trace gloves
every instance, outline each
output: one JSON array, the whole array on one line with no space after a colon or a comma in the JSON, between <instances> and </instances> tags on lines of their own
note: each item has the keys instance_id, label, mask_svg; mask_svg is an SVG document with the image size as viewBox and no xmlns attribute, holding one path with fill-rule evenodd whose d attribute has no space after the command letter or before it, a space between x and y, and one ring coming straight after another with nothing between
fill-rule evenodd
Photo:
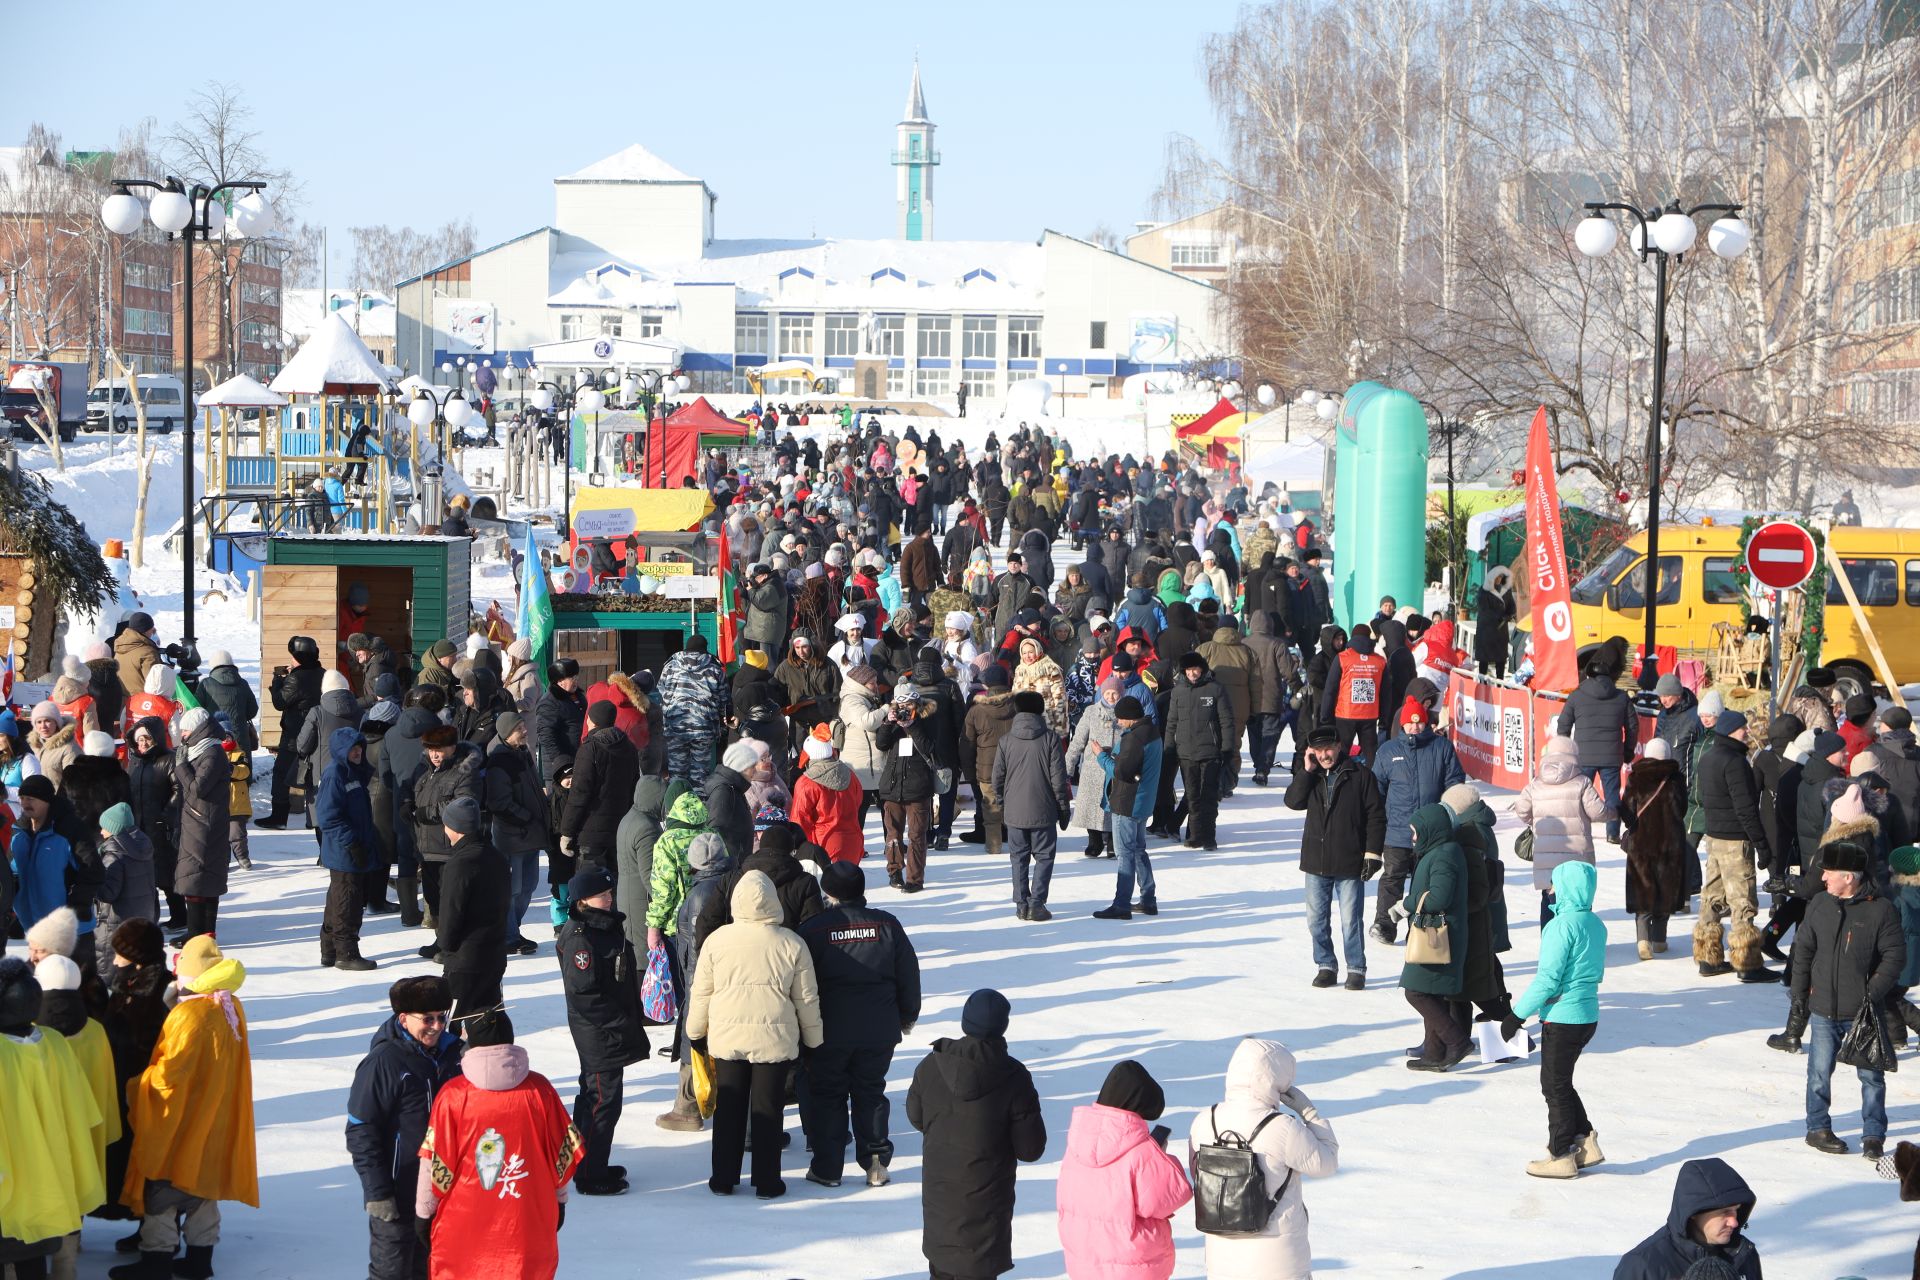
<instances>
[{"instance_id":1,"label":"gloves","mask_svg":"<svg viewBox=\"0 0 1920 1280\"><path fill-rule=\"evenodd\" d=\"M689 1038L688 1044L690 1048L699 1053L706 1054L708 1051L708 1043L705 1037Z\"/></svg>"},{"instance_id":2,"label":"gloves","mask_svg":"<svg viewBox=\"0 0 1920 1280\"><path fill-rule=\"evenodd\" d=\"M562 1202L557 1205L558 1211L558 1215L556 1225L556 1231L564 1228L566 1213L566 1203Z\"/></svg>"},{"instance_id":3,"label":"gloves","mask_svg":"<svg viewBox=\"0 0 1920 1280\"><path fill-rule=\"evenodd\" d=\"M562 835L559 842L561 852L572 857L575 847L573 836Z\"/></svg>"},{"instance_id":4,"label":"gloves","mask_svg":"<svg viewBox=\"0 0 1920 1280\"><path fill-rule=\"evenodd\" d=\"M1383 860L1379 853L1369 852L1364 855L1364 862L1363 881L1370 880L1382 870Z\"/></svg>"},{"instance_id":5,"label":"gloves","mask_svg":"<svg viewBox=\"0 0 1920 1280\"><path fill-rule=\"evenodd\" d=\"M1316 1107L1306 1095L1296 1088L1289 1088L1280 1095L1280 1100L1292 1108L1305 1121L1312 1122L1318 1119L1319 1115Z\"/></svg>"},{"instance_id":6,"label":"gloves","mask_svg":"<svg viewBox=\"0 0 1920 1280\"><path fill-rule=\"evenodd\" d=\"M383 1222L390 1223L400 1222L401 1218L396 1201L391 1198L367 1201L365 1208L369 1216Z\"/></svg>"},{"instance_id":7,"label":"gloves","mask_svg":"<svg viewBox=\"0 0 1920 1280\"><path fill-rule=\"evenodd\" d=\"M557 930L564 926L570 918L570 905L567 885L557 885L552 887L552 896L549 913L552 926Z\"/></svg>"},{"instance_id":8,"label":"gloves","mask_svg":"<svg viewBox=\"0 0 1920 1280\"><path fill-rule=\"evenodd\" d=\"M911 1020L903 1020L900 1025L900 1032L903 1037L910 1035L915 1027L916 1022Z\"/></svg>"},{"instance_id":9,"label":"gloves","mask_svg":"<svg viewBox=\"0 0 1920 1280\"><path fill-rule=\"evenodd\" d=\"M431 1227L432 1219L427 1217L415 1217L414 1222L414 1232L416 1239L422 1248L430 1248L431 1240Z\"/></svg>"},{"instance_id":10,"label":"gloves","mask_svg":"<svg viewBox=\"0 0 1920 1280\"><path fill-rule=\"evenodd\" d=\"M1063 811L1059 819L1059 827L1062 832L1068 831L1070 824L1070 812Z\"/></svg>"}]
</instances>

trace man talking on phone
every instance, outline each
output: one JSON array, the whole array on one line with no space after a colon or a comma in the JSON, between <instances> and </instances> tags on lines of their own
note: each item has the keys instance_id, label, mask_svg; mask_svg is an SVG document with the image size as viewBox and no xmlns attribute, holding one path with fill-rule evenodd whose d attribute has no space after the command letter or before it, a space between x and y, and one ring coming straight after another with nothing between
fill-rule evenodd
<instances>
[{"instance_id":1,"label":"man talking on phone","mask_svg":"<svg viewBox=\"0 0 1920 1280\"><path fill-rule=\"evenodd\" d=\"M1308 921L1316 970L1314 987L1333 987L1338 977L1330 927L1330 906L1337 896L1347 973L1345 989L1358 991L1365 988L1366 965L1363 924L1364 881L1380 868L1386 829L1385 804L1373 773L1340 749L1340 733L1329 723L1312 730L1304 757L1304 767L1294 774L1283 799L1289 809L1308 813L1300 846L1301 869L1305 877Z\"/></svg>"}]
</instances>

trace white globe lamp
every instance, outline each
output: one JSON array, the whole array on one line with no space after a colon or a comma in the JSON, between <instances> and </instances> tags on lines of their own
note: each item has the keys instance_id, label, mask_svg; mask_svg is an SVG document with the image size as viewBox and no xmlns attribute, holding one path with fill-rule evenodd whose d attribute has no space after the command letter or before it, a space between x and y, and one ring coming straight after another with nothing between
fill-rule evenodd
<instances>
[{"instance_id":1,"label":"white globe lamp","mask_svg":"<svg viewBox=\"0 0 1920 1280\"><path fill-rule=\"evenodd\" d=\"M449 424L457 429L465 426L471 419L473 415L472 407L457 391L448 401L445 407L445 417Z\"/></svg>"},{"instance_id":2,"label":"white globe lamp","mask_svg":"<svg viewBox=\"0 0 1920 1280\"><path fill-rule=\"evenodd\" d=\"M1316 409L1317 416L1324 421L1331 421L1338 415L1338 407L1335 401L1330 397L1326 397L1319 400Z\"/></svg>"},{"instance_id":3,"label":"white globe lamp","mask_svg":"<svg viewBox=\"0 0 1920 1280\"><path fill-rule=\"evenodd\" d=\"M1271 384L1263 383L1257 388L1256 395L1257 402L1264 407L1270 407L1276 402L1276 390Z\"/></svg>"},{"instance_id":4,"label":"white globe lamp","mask_svg":"<svg viewBox=\"0 0 1920 1280\"><path fill-rule=\"evenodd\" d=\"M1697 235L1697 227L1692 218L1682 212L1668 212L1658 219L1653 225L1653 236L1655 244L1661 251L1670 255L1684 254L1693 248Z\"/></svg>"},{"instance_id":5,"label":"white globe lamp","mask_svg":"<svg viewBox=\"0 0 1920 1280\"><path fill-rule=\"evenodd\" d=\"M407 414L410 423L417 428L424 428L431 425L436 415L436 404L430 395L423 391L417 393L413 401L408 405Z\"/></svg>"},{"instance_id":6,"label":"white globe lamp","mask_svg":"<svg viewBox=\"0 0 1920 1280\"><path fill-rule=\"evenodd\" d=\"M268 235L275 229L277 219L272 206L261 193L256 191L249 193L237 201L232 212L232 222L236 233L242 236L252 238Z\"/></svg>"},{"instance_id":7,"label":"white globe lamp","mask_svg":"<svg viewBox=\"0 0 1920 1280\"><path fill-rule=\"evenodd\" d=\"M161 191L154 196L149 207L149 215L157 228L169 234L178 234L188 226L193 216L193 205L186 193L175 191Z\"/></svg>"},{"instance_id":8,"label":"white globe lamp","mask_svg":"<svg viewBox=\"0 0 1920 1280\"><path fill-rule=\"evenodd\" d=\"M1751 234L1750 226L1737 216L1719 218L1709 227L1708 241L1711 252L1724 259L1732 259L1741 255L1750 244Z\"/></svg>"},{"instance_id":9,"label":"white globe lamp","mask_svg":"<svg viewBox=\"0 0 1920 1280\"><path fill-rule=\"evenodd\" d=\"M552 390L544 387L534 389L529 398L532 407L538 411L543 413L551 411L554 406L554 396Z\"/></svg>"},{"instance_id":10,"label":"white globe lamp","mask_svg":"<svg viewBox=\"0 0 1920 1280\"><path fill-rule=\"evenodd\" d=\"M118 235L129 235L138 230L146 213L145 207L137 197L125 192L118 192L108 197L101 205L101 221L111 233Z\"/></svg>"}]
</instances>

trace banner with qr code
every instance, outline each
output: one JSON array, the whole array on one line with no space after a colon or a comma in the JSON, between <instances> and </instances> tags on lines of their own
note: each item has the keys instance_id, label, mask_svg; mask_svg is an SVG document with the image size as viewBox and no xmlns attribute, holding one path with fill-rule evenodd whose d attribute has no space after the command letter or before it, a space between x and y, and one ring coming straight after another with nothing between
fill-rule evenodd
<instances>
[{"instance_id":1,"label":"banner with qr code","mask_svg":"<svg viewBox=\"0 0 1920 1280\"><path fill-rule=\"evenodd\" d=\"M1507 790L1518 790L1525 786L1548 738L1553 734L1565 699L1556 695L1534 693L1525 687L1481 678L1459 667L1449 674L1447 701L1448 731L1466 773L1476 781ZM1654 716L1643 712L1639 719L1638 741L1643 743L1653 735Z\"/></svg>"}]
</instances>

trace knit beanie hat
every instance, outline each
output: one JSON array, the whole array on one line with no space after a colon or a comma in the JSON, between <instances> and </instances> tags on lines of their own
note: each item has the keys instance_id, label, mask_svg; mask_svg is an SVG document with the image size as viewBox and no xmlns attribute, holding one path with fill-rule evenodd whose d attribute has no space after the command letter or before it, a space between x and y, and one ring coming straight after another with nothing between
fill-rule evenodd
<instances>
[{"instance_id":1,"label":"knit beanie hat","mask_svg":"<svg viewBox=\"0 0 1920 1280\"><path fill-rule=\"evenodd\" d=\"M1664 739L1656 737L1648 741L1643 749L1643 758L1647 759L1667 761L1671 760L1672 752L1671 744Z\"/></svg>"},{"instance_id":2,"label":"knit beanie hat","mask_svg":"<svg viewBox=\"0 0 1920 1280\"><path fill-rule=\"evenodd\" d=\"M1857 725L1864 725L1873 714L1875 703L1872 695L1860 693L1851 696L1845 701L1844 708L1845 719Z\"/></svg>"},{"instance_id":3,"label":"knit beanie hat","mask_svg":"<svg viewBox=\"0 0 1920 1280\"><path fill-rule=\"evenodd\" d=\"M768 827L758 832L756 851L775 856L791 855L798 848L799 840L794 827L783 821Z\"/></svg>"},{"instance_id":4,"label":"knit beanie hat","mask_svg":"<svg viewBox=\"0 0 1920 1280\"><path fill-rule=\"evenodd\" d=\"M1811 758L1811 754L1818 735L1816 730L1809 728L1793 738L1783 753L1787 759L1804 765Z\"/></svg>"},{"instance_id":5,"label":"knit beanie hat","mask_svg":"<svg viewBox=\"0 0 1920 1280\"><path fill-rule=\"evenodd\" d=\"M972 993L964 1003L961 1020L963 1034L979 1037L1004 1037L1010 1021L1010 1003L998 990L983 988ZM36 991L35 1008L38 1004Z\"/></svg>"},{"instance_id":6,"label":"knit beanie hat","mask_svg":"<svg viewBox=\"0 0 1920 1280\"><path fill-rule=\"evenodd\" d=\"M177 727L180 740L185 741L207 724L210 718L209 714L203 707L193 707L180 714Z\"/></svg>"},{"instance_id":7,"label":"knit beanie hat","mask_svg":"<svg viewBox=\"0 0 1920 1280\"><path fill-rule=\"evenodd\" d=\"M865 878L861 867L853 862L831 862L821 875L821 886L824 892L840 903L863 902L865 895Z\"/></svg>"},{"instance_id":8,"label":"knit beanie hat","mask_svg":"<svg viewBox=\"0 0 1920 1280\"><path fill-rule=\"evenodd\" d=\"M133 812L128 804L121 802L111 806L102 813L100 820L100 830L110 836L115 836L124 834L133 828L135 824Z\"/></svg>"},{"instance_id":9,"label":"knit beanie hat","mask_svg":"<svg viewBox=\"0 0 1920 1280\"><path fill-rule=\"evenodd\" d=\"M1124 696L1114 705L1114 713L1116 720L1135 721L1142 719L1145 715L1143 704L1136 698L1132 696Z\"/></svg>"},{"instance_id":10,"label":"knit beanie hat","mask_svg":"<svg viewBox=\"0 0 1920 1280\"><path fill-rule=\"evenodd\" d=\"M35 966L34 976L42 991L78 991L81 981L79 966L69 957L62 955L50 955L45 957Z\"/></svg>"},{"instance_id":11,"label":"knit beanie hat","mask_svg":"<svg viewBox=\"0 0 1920 1280\"><path fill-rule=\"evenodd\" d=\"M509 1045L514 1044L514 1028L504 1008L492 1008L461 1019L461 1031L469 1048Z\"/></svg>"},{"instance_id":12,"label":"knit beanie hat","mask_svg":"<svg viewBox=\"0 0 1920 1280\"><path fill-rule=\"evenodd\" d=\"M322 688L322 693L341 692L351 692L351 687L345 676L337 670L330 670L323 675Z\"/></svg>"},{"instance_id":13,"label":"knit beanie hat","mask_svg":"<svg viewBox=\"0 0 1920 1280\"><path fill-rule=\"evenodd\" d=\"M1863 749L1853 757L1848 766L1848 776L1857 778L1869 773L1876 772L1880 766L1880 760L1872 749Z\"/></svg>"},{"instance_id":14,"label":"knit beanie hat","mask_svg":"<svg viewBox=\"0 0 1920 1280\"><path fill-rule=\"evenodd\" d=\"M752 746L743 741L737 741L725 750L721 763L727 768L743 774L753 769L758 762L759 756Z\"/></svg>"},{"instance_id":15,"label":"knit beanie hat","mask_svg":"<svg viewBox=\"0 0 1920 1280\"><path fill-rule=\"evenodd\" d=\"M1880 722L1887 730L1900 731L1910 730L1914 720L1909 709L1903 706L1890 706L1880 713Z\"/></svg>"},{"instance_id":16,"label":"knit beanie hat","mask_svg":"<svg viewBox=\"0 0 1920 1280\"><path fill-rule=\"evenodd\" d=\"M441 811L441 822L444 828L461 835L473 836L481 834L483 822L480 806L470 797L462 796L443 804Z\"/></svg>"},{"instance_id":17,"label":"knit beanie hat","mask_svg":"<svg viewBox=\"0 0 1920 1280\"><path fill-rule=\"evenodd\" d=\"M1848 785L1845 791L1835 799L1830 810L1829 819L1830 825L1836 825L1861 821L1869 817L1861 788L1857 782Z\"/></svg>"},{"instance_id":18,"label":"knit beanie hat","mask_svg":"<svg viewBox=\"0 0 1920 1280\"><path fill-rule=\"evenodd\" d=\"M723 838L714 832L704 832L695 836L689 844L686 857L690 868L696 872L715 870L727 865L728 857Z\"/></svg>"},{"instance_id":19,"label":"knit beanie hat","mask_svg":"<svg viewBox=\"0 0 1920 1280\"><path fill-rule=\"evenodd\" d=\"M1681 696L1685 693L1685 689L1677 675L1672 673L1667 673L1659 677L1656 683L1655 690L1656 695L1662 697L1672 696L1676 697Z\"/></svg>"},{"instance_id":20,"label":"knit beanie hat","mask_svg":"<svg viewBox=\"0 0 1920 1280\"><path fill-rule=\"evenodd\" d=\"M1450 786L1443 791L1440 802L1456 816L1463 814L1481 800L1481 794L1474 785L1464 782Z\"/></svg>"},{"instance_id":21,"label":"knit beanie hat","mask_svg":"<svg viewBox=\"0 0 1920 1280\"><path fill-rule=\"evenodd\" d=\"M1909 876L1920 875L1920 846L1908 844L1896 849L1889 856L1890 868L1894 875Z\"/></svg>"},{"instance_id":22,"label":"knit beanie hat","mask_svg":"<svg viewBox=\"0 0 1920 1280\"><path fill-rule=\"evenodd\" d=\"M802 748L802 752L807 760L811 761L834 758L834 751L831 741L817 736L809 735Z\"/></svg>"},{"instance_id":23,"label":"knit beanie hat","mask_svg":"<svg viewBox=\"0 0 1920 1280\"><path fill-rule=\"evenodd\" d=\"M26 940L30 948L70 957L75 949L78 937L78 921L74 910L61 906L43 917L26 931Z\"/></svg>"},{"instance_id":24,"label":"knit beanie hat","mask_svg":"<svg viewBox=\"0 0 1920 1280\"><path fill-rule=\"evenodd\" d=\"M617 709L610 701L603 699L593 703L588 709L587 718L595 728L605 728L614 725L617 715Z\"/></svg>"},{"instance_id":25,"label":"knit beanie hat","mask_svg":"<svg viewBox=\"0 0 1920 1280\"><path fill-rule=\"evenodd\" d=\"M112 758L115 754L115 742L111 734L101 730L95 730L87 732L82 741L82 753L86 756L98 758Z\"/></svg>"},{"instance_id":26,"label":"knit beanie hat","mask_svg":"<svg viewBox=\"0 0 1920 1280\"><path fill-rule=\"evenodd\" d=\"M1697 712L1700 716L1717 715L1725 709L1724 697L1718 689L1710 689L1698 698Z\"/></svg>"},{"instance_id":27,"label":"knit beanie hat","mask_svg":"<svg viewBox=\"0 0 1920 1280\"><path fill-rule=\"evenodd\" d=\"M1138 1062L1128 1059L1115 1064L1102 1086L1097 1101L1101 1105L1131 1111L1147 1121L1157 1120L1165 1110L1165 1099L1163 1089Z\"/></svg>"},{"instance_id":28,"label":"knit beanie hat","mask_svg":"<svg viewBox=\"0 0 1920 1280\"><path fill-rule=\"evenodd\" d=\"M110 942L113 953L134 965L160 964L164 961L165 947L164 934L154 922L141 918L134 918L122 922L113 932Z\"/></svg>"}]
</instances>

